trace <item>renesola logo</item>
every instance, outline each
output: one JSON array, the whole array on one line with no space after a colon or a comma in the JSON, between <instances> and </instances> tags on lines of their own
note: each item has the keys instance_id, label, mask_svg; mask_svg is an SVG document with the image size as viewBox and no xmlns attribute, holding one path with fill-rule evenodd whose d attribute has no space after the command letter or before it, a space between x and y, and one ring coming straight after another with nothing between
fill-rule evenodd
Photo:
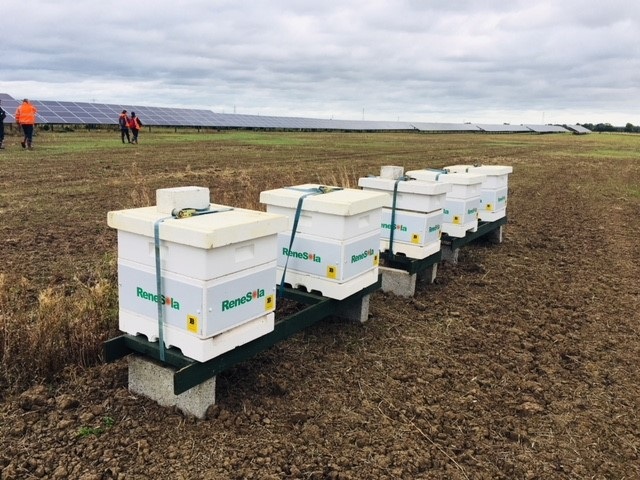
<instances>
[{"instance_id":1,"label":"renesola logo","mask_svg":"<svg viewBox=\"0 0 640 480\"><path fill-rule=\"evenodd\" d=\"M497 198L498 202L504 202L506 200L506 196L501 196Z\"/></svg>"},{"instance_id":2,"label":"renesola logo","mask_svg":"<svg viewBox=\"0 0 640 480\"><path fill-rule=\"evenodd\" d=\"M432 233L440 230L441 228L442 227L438 224L433 226L432 226L428 228L429 233Z\"/></svg>"},{"instance_id":3,"label":"renesola logo","mask_svg":"<svg viewBox=\"0 0 640 480\"><path fill-rule=\"evenodd\" d=\"M473 214L477 212L477 208L471 208L473 209L468 209L468 212L466 212L470 215Z\"/></svg>"},{"instance_id":4,"label":"renesola logo","mask_svg":"<svg viewBox=\"0 0 640 480\"><path fill-rule=\"evenodd\" d=\"M374 255L375 251L372 249L368 249L361 253L356 255L352 255L351 258L351 263L355 263L363 260Z\"/></svg>"},{"instance_id":5,"label":"renesola logo","mask_svg":"<svg viewBox=\"0 0 640 480\"><path fill-rule=\"evenodd\" d=\"M291 257L298 259L312 261L312 262L321 263L321 257L317 254L306 252L299 252L283 247L282 253L284 256Z\"/></svg>"},{"instance_id":6,"label":"renesola logo","mask_svg":"<svg viewBox=\"0 0 640 480\"><path fill-rule=\"evenodd\" d=\"M407 231L407 227L403 225L399 224L395 224L395 230L399 230L400 231L405 232ZM382 229L386 229L391 230L392 228L392 224L384 223L382 223L381 226Z\"/></svg>"},{"instance_id":7,"label":"renesola logo","mask_svg":"<svg viewBox=\"0 0 640 480\"><path fill-rule=\"evenodd\" d=\"M250 302L253 300L264 297L266 292L262 289L257 289L252 292L248 292L244 295L235 299L225 300L222 303L222 312L227 311Z\"/></svg>"},{"instance_id":8,"label":"renesola logo","mask_svg":"<svg viewBox=\"0 0 640 480\"><path fill-rule=\"evenodd\" d=\"M136 287L136 297L156 303L164 304L169 307L176 310L180 310L180 303L171 297L167 297L164 295L159 296L150 292L145 291L142 287Z\"/></svg>"}]
</instances>

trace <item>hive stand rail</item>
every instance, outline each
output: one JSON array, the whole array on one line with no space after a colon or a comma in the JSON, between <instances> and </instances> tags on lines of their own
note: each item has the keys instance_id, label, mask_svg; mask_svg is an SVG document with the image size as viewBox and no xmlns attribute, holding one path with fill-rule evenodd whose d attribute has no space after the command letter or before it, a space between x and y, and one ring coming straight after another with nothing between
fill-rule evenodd
<instances>
[{"instance_id":1,"label":"hive stand rail","mask_svg":"<svg viewBox=\"0 0 640 480\"><path fill-rule=\"evenodd\" d=\"M237 364L251 358L270 347L327 317L345 312L349 315L360 304L366 304L368 310L368 299L370 294L381 288L382 280L380 275L375 283L342 300L337 300L289 288L284 288L284 297L309 306L299 311L281 319L276 318L274 330L269 333L205 362L198 362L185 356L177 349L172 348L165 350L165 359L163 364L176 369L173 378L173 393L178 395L195 387ZM112 362L130 354L136 353L160 362L159 342L150 342L144 337L125 334L107 341L104 345L105 361Z\"/></svg>"}]
</instances>

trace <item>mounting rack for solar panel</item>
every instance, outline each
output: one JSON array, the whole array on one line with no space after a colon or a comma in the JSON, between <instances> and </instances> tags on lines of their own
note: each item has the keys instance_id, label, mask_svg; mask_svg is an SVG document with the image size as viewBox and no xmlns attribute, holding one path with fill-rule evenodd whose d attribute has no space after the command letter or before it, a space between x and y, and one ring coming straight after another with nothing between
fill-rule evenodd
<instances>
[{"instance_id":1,"label":"mounting rack for solar panel","mask_svg":"<svg viewBox=\"0 0 640 480\"><path fill-rule=\"evenodd\" d=\"M184 392L219 374L238 363L245 361L281 341L326 318L363 301L363 297L380 289L382 280L380 275L376 282L343 300L337 300L289 288L284 288L284 298L309 306L299 311L281 319L276 318L274 331L205 362L198 362L183 355L178 349L170 348L166 350L164 364L175 368L173 390L176 395ZM105 362L112 362L132 353L142 354L155 360L160 361L159 342L148 342L145 337L126 334L104 342Z\"/></svg>"}]
</instances>

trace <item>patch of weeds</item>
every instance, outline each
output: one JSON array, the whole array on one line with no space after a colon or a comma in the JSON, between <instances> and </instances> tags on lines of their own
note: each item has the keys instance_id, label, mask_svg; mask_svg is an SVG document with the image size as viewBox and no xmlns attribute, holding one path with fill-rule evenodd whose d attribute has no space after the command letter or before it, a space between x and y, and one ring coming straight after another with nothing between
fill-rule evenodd
<instances>
[{"instance_id":1,"label":"patch of weeds","mask_svg":"<svg viewBox=\"0 0 640 480\"><path fill-rule=\"evenodd\" d=\"M85 438L93 435L98 436L106 432L107 430L115 425L115 421L111 416L107 416L102 418L102 425L98 427L92 427L84 426L79 429L78 436Z\"/></svg>"}]
</instances>

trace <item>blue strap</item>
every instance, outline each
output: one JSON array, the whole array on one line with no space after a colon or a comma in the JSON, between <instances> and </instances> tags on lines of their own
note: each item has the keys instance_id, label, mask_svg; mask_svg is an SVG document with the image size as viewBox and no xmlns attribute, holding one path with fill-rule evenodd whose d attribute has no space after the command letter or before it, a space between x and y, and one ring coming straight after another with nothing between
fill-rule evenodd
<instances>
[{"instance_id":1,"label":"blue strap","mask_svg":"<svg viewBox=\"0 0 640 480\"><path fill-rule=\"evenodd\" d=\"M435 181L438 181L440 175L442 174L446 174L449 172L445 169L437 169L427 168L426 171L437 172L439 172L438 173L435 178Z\"/></svg>"},{"instance_id":2,"label":"blue strap","mask_svg":"<svg viewBox=\"0 0 640 480\"><path fill-rule=\"evenodd\" d=\"M164 306L161 300L163 295L163 291L161 267L160 240L159 229L161 223L168 219L179 219L188 218L194 216L217 213L233 210L232 206L227 208L214 210L209 208L202 209L186 208L172 211L172 216L161 218L154 222L154 241L155 263L156 287L158 299L157 306L159 349L160 359L163 363L165 360L164 331Z\"/></svg>"},{"instance_id":3,"label":"blue strap","mask_svg":"<svg viewBox=\"0 0 640 480\"><path fill-rule=\"evenodd\" d=\"M164 307L161 301L163 293L162 285L161 264L160 248L159 227L161 223L168 219L175 218L171 216L159 219L154 224L154 239L155 261L156 285L157 295L158 297L157 306L158 330L160 361L165 362L164 334L163 330L164 320Z\"/></svg>"},{"instance_id":4,"label":"blue strap","mask_svg":"<svg viewBox=\"0 0 640 480\"><path fill-rule=\"evenodd\" d=\"M413 178L405 175L400 177L395 181L394 186L392 202L391 223L390 233L389 240L389 250L392 258L394 254L393 251L393 247L395 228L395 216L396 210L397 196L398 186L401 181L405 181L416 180Z\"/></svg>"},{"instance_id":5,"label":"blue strap","mask_svg":"<svg viewBox=\"0 0 640 480\"><path fill-rule=\"evenodd\" d=\"M288 252L291 252L292 247L294 240L297 227L302 209L302 205L305 198L309 196L313 196L341 190L343 189L339 187L334 187L320 186L316 188L306 188L306 189L294 187L287 187L287 189L305 192L298 200L289 244ZM279 299L284 297L284 290L285 278L288 265L288 262L290 255L287 255L285 262L278 292Z\"/></svg>"}]
</instances>

